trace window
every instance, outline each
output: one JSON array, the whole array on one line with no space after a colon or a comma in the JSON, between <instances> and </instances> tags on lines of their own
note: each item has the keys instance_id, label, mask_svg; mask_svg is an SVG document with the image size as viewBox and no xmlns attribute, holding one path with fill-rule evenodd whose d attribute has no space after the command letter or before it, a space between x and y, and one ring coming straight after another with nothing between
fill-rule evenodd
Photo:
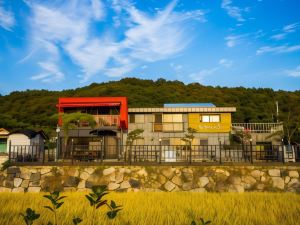
<instances>
[{"instance_id":1,"label":"window","mask_svg":"<svg viewBox=\"0 0 300 225\"><path fill-rule=\"evenodd\" d=\"M153 115L155 116L154 122L157 123L162 123L162 114L157 114Z\"/></svg>"},{"instance_id":2,"label":"window","mask_svg":"<svg viewBox=\"0 0 300 225\"><path fill-rule=\"evenodd\" d=\"M200 145L208 145L208 139L200 139Z\"/></svg>"},{"instance_id":3,"label":"window","mask_svg":"<svg viewBox=\"0 0 300 225\"><path fill-rule=\"evenodd\" d=\"M199 117L203 120L200 122L220 122L220 115L202 115L202 117Z\"/></svg>"},{"instance_id":4,"label":"window","mask_svg":"<svg viewBox=\"0 0 300 225\"><path fill-rule=\"evenodd\" d=\"M162 132L163 128L163 125L160 123L154 123L154 127L152 128L154 128L154 132Z\"/></svg>"},{"instance_id":5,"label":"window","mask_svg":"<svg viewBox=\"0 0 300 225\"><path fill-rule=\"evenodd\" d=\"M130 114L129 117L129 123L135 123L135 115L134 114Z\"/></svg>"},{"instance_id":6,"label":"window","mask_svg":"<svg viewBox=\"0 0 300 225\"><path fill-rule=\"evenodd\" d=\"M129 114L129 123L144 123L145 119L145 116L142 114Z\"/></svg>"},{"instance_id":7,"label":"window","mask_svg":"<svg viewBox=\"0 0 300 225\"><path fill-rule=\"evenodd\" d=\"M179 123L183 122L183 119L182 114L163 114L163 122L166 123Z\"/></svg>"},{"instance_id":8,"label":"window","mask_svg":"<svg viewBox=\"0 0 300 225\"><path fill-rule=\"evenodd\" d=\"M144 123L145 121L145 119L143 114L135 114L135 123Z\"/></svg>"},{"instance_id":9,"label":"window","mask_svg":"<svg viewBox=\"0 0 300 225\"><path fill-rule=\"evenodd\" d=\"M204 115L203 117L202 115L202 122L210 122L210 117L208 115Z\"/></svg>"}]
</instances>

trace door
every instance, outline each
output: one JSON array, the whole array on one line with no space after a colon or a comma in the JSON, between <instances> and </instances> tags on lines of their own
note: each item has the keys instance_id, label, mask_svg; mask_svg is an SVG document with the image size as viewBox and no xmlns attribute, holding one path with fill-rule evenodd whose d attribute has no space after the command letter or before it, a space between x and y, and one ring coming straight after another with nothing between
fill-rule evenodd
<instances>
[{"instance_id":1,"label":"door","mask_svg":"<svg viewBox=\"0 0 300 225\"><path fill-rule=\"evenodd\" d=\"M104 146L105 144L104 155L104 159L117 159L118 157L118 141L116 137L112 136L106 136L105 139Z\"/></svg>"}]
</instances>

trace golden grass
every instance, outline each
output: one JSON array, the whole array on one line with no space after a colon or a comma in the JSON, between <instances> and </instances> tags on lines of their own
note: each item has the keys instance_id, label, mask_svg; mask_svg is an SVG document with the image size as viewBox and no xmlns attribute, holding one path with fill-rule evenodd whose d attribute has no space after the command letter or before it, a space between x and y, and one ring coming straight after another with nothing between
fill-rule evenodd
<instances>
[{"instance_id":1,"label":"golden grass","mask_svg":"<svg viewBox=\"0 0 300 225\"><path fill-rule=\"evenodd\" d=\"M242 194L228 193L190 193L186 192L168 193L154 193L140 192L138 193L112 193L108 195L107 199L114 199L118 204L122 204L124 208L114 221L109 221L106 217L104 211L99 210L97 213L98 220L96 224L112 224L121 225L125 224L138 225L168 225L179 224L190 225L193 219L199 220L202 217L207 220L211 220L213 224L248 225L252 224L279 225L287 225L300 224L300 195L289 193L246 193ZM41 217L35 224L44 224L53 218L50 212L42 207L48 203L46 199L42 198L43 194L25 193L27 194L0 193L0 225L8 224L12 225L23 224L21 219L18 214L25 211L28 206L40 213ZM67 197L65 203L59 211L58 215L59 219L59 224L72 224L71 220L75 214L83 219L83 224L89 224L92 211L83 193L66 193Z\"/></svg>"}]
</instances>

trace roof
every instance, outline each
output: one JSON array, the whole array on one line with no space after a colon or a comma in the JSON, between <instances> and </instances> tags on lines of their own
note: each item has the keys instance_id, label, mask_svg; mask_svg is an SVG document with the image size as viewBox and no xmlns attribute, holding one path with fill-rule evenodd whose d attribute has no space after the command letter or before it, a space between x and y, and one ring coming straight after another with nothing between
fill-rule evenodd
<instances>
[{"instance_id":1,"label":"roof","mask_svg":"<svg viewBox=\"0 0 300 225\"><path fill-rule=\"evenodd\" d=\"M4 136L9 134L9 133L6 129L2 128L0 128L0 136Z\"/></svg>"},{"instance_id":2,"label":"roof","mask_svg":"<svg viewBox=\"0 0 300 225\"><path fill-rule=\"evenodd\" d=\"M43 138L44 139L48 139L48 137L44 132L43 130L37 131L32 130L28 129L21 129L23 130L18 130L10 133L10 135L15 134L21 134L25 135L30 139L34 138L36 135L40 134Z\"/></svg>"},{"instance_id":3,"label":"roof","mask_svg":"<svg viewBox=\"0 0 300 225\"><path fill-rule=\"evenodd\" d=\"M168 103L164 104L164 107L217 107L212 103L177 103L175 104L171 103Z\"/></svg>"},{"instance_id":4,"label":"roof","mask_svg":"<svg viewBox=\"0 0 300 225\"><path fill-rule=\"evenodd\" d=\"M231 113L232 112L236 112L236 108L234 107L161 107L159 108L129 108L128 111L130 113L219 113L223 112L223 113L227 112Z\"/></svg>"}]
</instances>

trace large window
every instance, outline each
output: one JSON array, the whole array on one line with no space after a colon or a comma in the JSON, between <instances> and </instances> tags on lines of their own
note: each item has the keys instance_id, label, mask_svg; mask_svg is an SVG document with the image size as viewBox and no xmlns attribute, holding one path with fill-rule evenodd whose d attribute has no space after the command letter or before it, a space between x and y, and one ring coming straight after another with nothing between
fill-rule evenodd
<instances>
[{"instance_id":1,"label":"large window","mask_svg":"<svg viewBox=\"0 0 300 225\"><path fill-rule=\"evenodd\" d=\"M183 122L183 118L182 114L163 114L163 122L166 123L181 123Z\"/></svg>"},{"instance_id":2,"label":"large window","mask_svg":"<svg viewBox=\"0 0 300 225\"><path fill-rule=\"evenodd\" d=\"M163 128L162 123L162 114L154 114L154 124L153 126L154 132L162 132Z\"/></svg>"},{"instance_id":3,"label":"large window","mask_svg":"<svg viewBox=\"0 0 300 225\"><path fill-rule=\"evenodd\" d=\"M163 131L166 132L176 132L183 131L183 115L181 114L163 114Z\"/></svg>"},{"instance_id":4,"label":"large window","mask_svg":"<svg viewBox=\"0 0 300 225\"><path fill-rule=\"evenodd\" d=\"M144 114L130 114L129 117L129 123L143 123L145 122L145 118Z\"/></svg>"},{"instance_id":5,"label":"large window","mask_svg":"<svg viewBox=\"0 0 300 225\"><path fill-rule=\"evenodd\" d=\"M201 119L200 123L201 122L220 122L220 115L203 115L200 117Z\"/></svg>"}]
</instances>

